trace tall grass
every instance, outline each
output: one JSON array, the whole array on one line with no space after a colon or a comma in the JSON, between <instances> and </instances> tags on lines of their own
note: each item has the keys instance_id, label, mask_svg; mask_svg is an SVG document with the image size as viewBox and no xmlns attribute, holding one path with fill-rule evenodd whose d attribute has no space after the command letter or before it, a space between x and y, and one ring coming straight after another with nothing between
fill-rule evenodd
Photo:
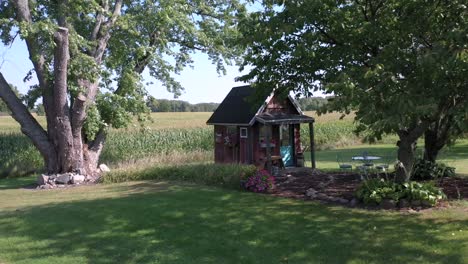
<instances>
[{"instance_id":1,"label":"tall grass","mask_svg":"<svg viewBox=\"0 0 468 264\"><path fill-rule=\"evenodd\" d=\"M12 133L0 133L0 178L11 176L20 176L40 170L43 166L43 159L30 140L25 136L21 134L14 132Z\"/></svg>"},{"instance_id":2,"label":"tall grass","mask_svg":"<svg viewBox=\"0 0 468 264\"><path fill-rule=\"evenodd\" d=\"M182 164L184 165L170 166L166 166L160 165L129 169L125 168L118 169L105 174L102 178L102 182L107 183L111 183L131 181L142 180L158 180L181 181L209 185L224 187L234 189L240 188L240 183L241 177L253 175L257 167L250 165L251 166L234 164Z\"/></svg>"}]
</instances>

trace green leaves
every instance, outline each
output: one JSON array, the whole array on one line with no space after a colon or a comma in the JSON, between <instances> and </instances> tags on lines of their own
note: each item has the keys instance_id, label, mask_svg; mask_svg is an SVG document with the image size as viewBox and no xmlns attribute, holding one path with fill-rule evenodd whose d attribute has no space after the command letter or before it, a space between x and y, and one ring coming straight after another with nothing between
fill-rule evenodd
<instances>
[{"instance_id":1,"label":"green leaves","mask_svg":"<svg viewBox=\"0 0 468 264\"><path fill-rule=\"evenodd\" d=\"M304 94L321 89L337 97L328 107L329 111L339 111L346 112L352 109L358 110L356 118L361 124L362 129L371 131L375 139L386 133L393 133L411 128L412 124L425 120L437 119L441 112L440 105L459 96L467 100L468 74L466 61L468 13L463 1L452 1L442 4L420 0L410 1L395 0L385 1L318 1L287 1L270 8L271 2L263 1L267 11L253 16L241 27L248 47L243 66L250 66L253 70L238 79L245 81L255 81L259 87L271 87L272 82L282 88Z\"/></svg>"},{"instance_id":2,"label":"green leaves","mask_svg":"<svg viewBox=\"0 0 468 264\"><path fill-rule=\"evenodd\" d=\"M402 199L406 199L408 202L415 201L424 201L433 206L439 201L446 198L446 197L442 190L431 183L407 182L402 184L398 184L392 181L381 179L371 179L363 182L356 192L356 197L366 204L380 204L385 199L389 199L397 202Z\"/></svg>"},{"instance_id":3,"label":"green leaves","mask_svg":"<svg viewBox=\"0 0 468 264\"><path fill-rule=\"evenodd\" d=\"M97 105L92 104L88 109L87 113L87 117L84 123L83 128L85 134L87 139L91 141L94 140L100 130L106 127L107 125L101 118L100 114L96 106Z\"/></svg>"},{"instance_id":4,"label":"green leaves","mask_svg":"<svg viewBox=\"0 0 468 264\"><path fill-rule=\"evenodd\" d=\"M86 106L87 115L83 129L87 140L93 140L98 132L108 126L119 128L126 127L135 116L141 121L145 120L148 109L145 103L146 92L142 82L141 74L146 70L176 96L180 95L183 89L173 76L193 63L192 56L195 52L205 53L216 67L219 73L225 73L225 65L235 63L243 50L238 45L241 35L237 28L238 22L246 18L247 12L243 2L238 0L189 0L104 1L92 0L80 0L64 2L37 0L29 2L29 6L16 5L9 1L0 1L0 38L5 45L10 44L16 32L27 43L40 85L33 86L25 98L31 108L40 96L53 97L54 77L54 34L59 26L68 28L69 35L69 59L67 73L67 92L73 114L80 113L80 119L85 117L75 107ZM100 91L94 91L95 83L99 82ZM82 100L86 100L85 104L73 104ZM48 120L55 120L54 116L48 116ZM31 78L32 70L25 78ZM81 124L82 120L75 120L77 124ZM46 105L54 100L46 100ZM55 108L50 104L48 109Z\"/></svg>"}]
</instances>

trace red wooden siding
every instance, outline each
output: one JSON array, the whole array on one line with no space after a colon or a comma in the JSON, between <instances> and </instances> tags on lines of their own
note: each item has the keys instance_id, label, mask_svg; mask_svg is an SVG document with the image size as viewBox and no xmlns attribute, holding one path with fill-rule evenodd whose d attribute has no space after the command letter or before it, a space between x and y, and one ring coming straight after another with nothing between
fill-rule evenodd
<instances>
[{"instance_id":1,"label":"red wooden siding","mask_svg":"<svg viewBox=\"0 0 468 264\"><path fill-rule=\"evenodd\" d=\"M260 138L260 129L263 125L256 123L249 127L244 126L247 130L248 138L240 138L240 128L242 127L237 126L233 135L229 135L228 126L215 125L214 128L215 163L233 163L256 164L260 164L266 161L266 147L261 147ZM294 106L289 99L281 99L274 97L268 104L263 112L274 113L278 113L299 114ZM271 155L280 155L280 125L272 125L271 141L276 145L271 150ZM300 125L293 125L294 133L294 157L297 158L297 153L301 152L300 133ZM231 140L232 144L225 144L225 136L231 136ZM295 165L298 160L294 160Z\"/></svg>"},{"instance_id":2,"label":"red wooden siding","mask_svg":"<svg viewBox=\"0 0 468 264\"><path fill-rule=\"evenodd\" d=\"M269 113L280 113L295 114L299 114L298 112L292 103L288 98L282 100L277 97L273 97L267 105L264 111L264 112Z\"/></svg>"}]
</instances>

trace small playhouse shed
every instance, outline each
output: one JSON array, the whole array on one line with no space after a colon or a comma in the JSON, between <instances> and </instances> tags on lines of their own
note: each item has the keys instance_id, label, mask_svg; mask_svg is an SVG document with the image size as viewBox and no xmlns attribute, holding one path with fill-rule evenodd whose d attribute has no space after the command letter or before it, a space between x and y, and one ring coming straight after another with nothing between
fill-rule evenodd
<instances>
[{"instance_id":1,"label":"small playhouse shed","mask_svg":"<svg viewBox=\"0 0 468 264\"><path fill-rule=\"evenodd\" d=\"M309 123L310 150L312 165L315 169L314 136L313 126L314 118L304 115L295 99L289 96L283 100L273 92L262 102L255 104L248 99L256 92L251 86L233 87L229 93L206 123L214 126L215 158L215 163L237 163L263 165L271 170L271 164L280 161L283 166L300 166L304 164L303 148L300 139L300 123Z\"/></svg>"}]
</instances>

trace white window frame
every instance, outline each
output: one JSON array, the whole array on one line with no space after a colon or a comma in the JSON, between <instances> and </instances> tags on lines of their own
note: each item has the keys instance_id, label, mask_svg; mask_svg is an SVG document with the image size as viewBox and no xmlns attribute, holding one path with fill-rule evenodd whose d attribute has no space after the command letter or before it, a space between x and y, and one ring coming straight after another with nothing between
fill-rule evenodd
<instances>
[{"instance_id":1,"label":"white window frame","mask_svg":"<svg viewBox=\"0 0 468 264\"><path fill-rule=\"evenodd\" d=\"M241 127L240 130L240 138L248 138L248 129L245 127Z\"/></svg>"}]
</instances>

